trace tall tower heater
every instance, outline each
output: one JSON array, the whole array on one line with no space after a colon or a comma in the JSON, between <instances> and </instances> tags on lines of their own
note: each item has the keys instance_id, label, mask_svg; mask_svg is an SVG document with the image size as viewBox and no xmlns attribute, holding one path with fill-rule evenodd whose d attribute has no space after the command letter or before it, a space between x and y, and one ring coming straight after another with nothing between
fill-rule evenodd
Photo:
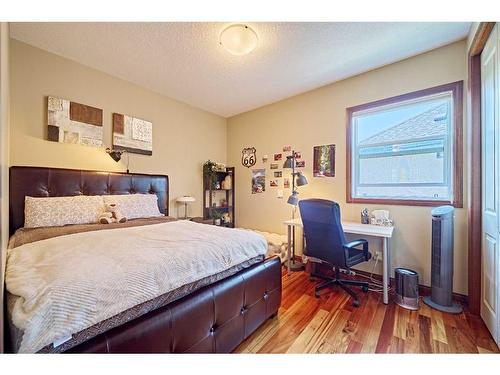
<instances>
[{"instance_id":1,"label":"tall tower heater","mask_svg":"<svg viewBox=\"0 0 500 375\"><path fill-rule=\"evenodd\" d=\"M462 312L462 308L452 301L454 248L454 208L451 206L441 206L432 210L432 252L431 275L431 296L424 297L424 302L431 307L444 312L457 314Z\"/></svg>"}]
</instances>

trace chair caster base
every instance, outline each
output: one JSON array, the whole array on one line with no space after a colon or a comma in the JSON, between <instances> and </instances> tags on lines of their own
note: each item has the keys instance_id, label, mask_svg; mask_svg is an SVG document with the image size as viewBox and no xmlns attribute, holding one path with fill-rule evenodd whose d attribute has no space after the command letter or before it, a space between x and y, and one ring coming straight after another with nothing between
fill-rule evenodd
<instances>
[{"instance_id":1,"label":"chair caster base","mask_svg":"<svg viewBox=\"0 0 500 375\"><path fill-rule=\"evenodd\" d=\"M360 304L359 300L354 300L352 303L353 307L354 307L358 308L360 305Z\"/></svg>"},{"instance_id":2,"label":"chair caster base","mask_svg":"<svg viewBox=\"0 0 500 375\"><path fill-rule=\"evenodd\" d=\"M320 293L319 292L315 292L315 296L316 298L320 298Z\"/></svg>"},{"instance_id":3,"label":"chair caster base","mask_svg":"<svg viewBox=\"0 0 500 375\"><path fill-rule=\"evenodd\" d=\"M362 290L365 294L366 293L369 291L369 287L367 286L362 286Z\"/></svg>"}]
</instances>

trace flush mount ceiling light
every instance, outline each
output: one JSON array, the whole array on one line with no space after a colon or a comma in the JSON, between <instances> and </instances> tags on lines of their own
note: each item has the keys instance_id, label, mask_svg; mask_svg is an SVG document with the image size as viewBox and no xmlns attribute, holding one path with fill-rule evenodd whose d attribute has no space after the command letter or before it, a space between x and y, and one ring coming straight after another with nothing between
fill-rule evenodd
<instances>
[{"instance_id":1,"label":"flush mount ceiling light","mask_svg":"<svg viewBox=\"0 0 500 375\"><path fill-rule=\"evenodd\" d=\"M249 53L254 50L257 45L258 39L257 35L254 30L247 26L242 24L235 24L229 26L222 31L220 35L220 44L229 52L234 55L244 55Z\"/></svg>"}]
</instances>

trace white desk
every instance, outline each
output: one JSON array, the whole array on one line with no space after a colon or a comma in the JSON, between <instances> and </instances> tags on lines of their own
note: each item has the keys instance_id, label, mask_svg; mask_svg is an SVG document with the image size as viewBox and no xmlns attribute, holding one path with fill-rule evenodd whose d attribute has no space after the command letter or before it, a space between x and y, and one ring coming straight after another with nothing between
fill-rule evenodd
<instances>
[{"instance_id":1,"label":"white desk","mask_svg":"<svg viewBox=\"0 0 500 375\"><path fill-rule=\"evenodd\" d=\"M342 226L345 233L356 234L381 238L383 243L383 303L388 304L389 279L391 274L391 261L389 240L392 236L394 227L387 227L368 224L364 224L353 222L343 221ZM283 222L288 227L288 245L287 256L288 272L290 272L290 265L292 242L292 227L304 227L300 218L297 218L292 220L288 220ZM295 246L295 241L293 241L293 242Z\"/></svg>"}]
</instances>

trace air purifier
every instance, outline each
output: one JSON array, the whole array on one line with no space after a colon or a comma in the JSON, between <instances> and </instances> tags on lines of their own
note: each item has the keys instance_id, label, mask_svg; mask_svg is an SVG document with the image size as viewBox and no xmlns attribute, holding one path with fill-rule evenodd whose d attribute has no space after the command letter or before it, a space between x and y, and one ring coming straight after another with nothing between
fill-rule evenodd
<instances>
[{"instance_id":1,"label":"air purifier","mask_svg":"<svg viewBox=\"0 0 500 375\"><path fill-rule=\"evenodd\" d=\"M404 268L395 268L395 283L396 295L395 302L402 307L411 310L418 310L419 306L418 281L418 273L412 270Z\"/></svg>"},{"instance_id":2,"label":"air purifier","mask_svg":"<svg viewBox=\"0 0 500 375\"><path fill-rule=\"evenodd\" d=\"M451 206L440 206L432 210L432 224L431 285L431 295L424 297L424 302L431 307L444 312L457 314L462 312L462 307L452 301L454 244L454 208Z\"/></svg>"}]
</instances>

